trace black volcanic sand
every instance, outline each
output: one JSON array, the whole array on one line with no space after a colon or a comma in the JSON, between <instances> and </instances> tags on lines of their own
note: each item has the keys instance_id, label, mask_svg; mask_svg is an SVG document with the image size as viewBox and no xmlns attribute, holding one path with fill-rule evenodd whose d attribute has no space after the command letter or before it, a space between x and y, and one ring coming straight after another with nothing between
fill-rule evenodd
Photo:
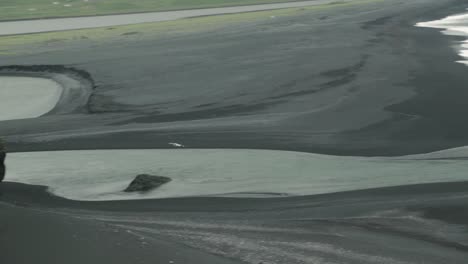
<instances>
[{"instance_id":1,"label":"black volcanic sand","mask_svg":"<svg viewBox=\"0 0 468 264\"><path fill-rule=\"evenodd\" d=\"M55 197L45 192L45 187L8 183L2 183L0 191L0 245L2 252L0 259L3 263L153 263L238 263L244 261L248 263L351 263L437 263L465 264L468 257L468 182L404 186L301 197L264 199L206 198L187 198L152 200L103 202L78 202Z\"/></svg>"},{"instance_id":2,"label":"black volcanic sand","mask_svg":"<svg viewBox=\"0 0 468 264\"><path fill-rule=\"evenodd\" d=\"M169 142L180 142L192 148L253 148L291 150L344 155L394 155L423 152L468 144L468 124L460 119L466 110L468 74L466 66L454 63L459 57L451 47L455 38L444 36L437 30L413 27L416 22L433 20L464 11L468 4L458 0L431 0L409 1L390 0L373 3L300 12L296 15L226 26L220 29L123 41L94 43L78 40L59 49L39 47L32 54L0 56L0 65L63 65L88 73L96 86L88 104L88 112L65 115L52 114L33 120L0 122L0 136L5 137L11 151L111 148L167 148Z\"/></svg>"},{"instance_id":3,"label":"black volcanic sand","mask_svg":"<svg viewBox=\"0 0 468 264\"><path fill-rule=\"evenodd\" d=\"M0 259L1 263L36 263L41 264L52 263L120 263L124 264L133 263L197 263L201 264L212 263L229 264L238 262L232 261L196 250L161 239L152 238L146 239L127 230L110 225L104 222L88 220L81 220L70 216L44 212L28 208L14 207L0 203L0 245L2 249Z\"/></svg>"},{"instance_id":4,"label":"black volcanic sand","mask_svg":"<svg viewBox=\"0 0 468 264\"><path fill-rule=\"evenodd\" d=\"M111 148L167 148L169 142L178 142L193 148L254 148L294 150L345 155L392 155L422 152L468 144L468 127L463 118L467 100L468 67L453 62L458 58L451 45L455 39L442 35L436 30L412 27L416 22L432 20L463 11L468 5L464 0L427 0L409 1L387 0L377 3L328 9L234 26L230 25L214 31L163 36L157 39L91 45L80 41L58 49L38 50L27 55L0 56L0 65L56 65L39 67L50 70L62 67L85 74L87 81L95 86L85 110L65 114L52 113L41 118L0 122L0 136L6 139L10 151ZM135 201L95 202L72 201L49 195L44 187L3 182L0 186L0 263L220 263L270 264L275 263L320 263L465 264L468 257L468 183L443 183L375 189L313 196L263 199L243 198L185 198Z\"/></svg>"}]
</instances>

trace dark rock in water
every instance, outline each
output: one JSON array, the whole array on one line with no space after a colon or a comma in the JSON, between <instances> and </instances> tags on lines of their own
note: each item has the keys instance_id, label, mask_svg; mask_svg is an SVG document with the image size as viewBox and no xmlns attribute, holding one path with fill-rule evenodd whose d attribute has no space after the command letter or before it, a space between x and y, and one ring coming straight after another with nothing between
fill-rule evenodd
<instances>
[{"instance_id":1,"label":"dark rock in water","mask_svg":"<svg viewBox=\"0 0 468 264\"><path fill-rule=\"evenodd\" d=\"M5 176L5 170L6 172L5 164L6 152L3 146L2 142L0 142L0 182L3 181L3 180Z\"/></svg>"},{"instance_id":2,"label":"dark rock in water","mask_svg":"<svg viewBox=\"0 0 468 264\"><path fill-rule=\"evenodd\" d=\"M145 174L140 174L142 175L137 175L136 177L124 191L127 192L143 192L151 190L159 187L162 185L167 183L171 181L171 179L167 177L160 176L156 176Z\"/></svg>"}]
</instances>

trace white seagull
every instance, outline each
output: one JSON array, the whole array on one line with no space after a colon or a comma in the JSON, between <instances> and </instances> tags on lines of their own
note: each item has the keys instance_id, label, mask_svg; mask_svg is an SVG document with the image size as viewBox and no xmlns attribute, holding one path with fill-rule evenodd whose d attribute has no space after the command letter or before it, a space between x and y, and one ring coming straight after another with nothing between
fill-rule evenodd
<instances>
[{"instance_id":1,"label":"white seagull","mask_svg":"<svg viewBox=\"0 0 468 264\"><path fill-rule=\"evenodd\" d=\"M179 143L171 142L172 143L168 143L169 145L180 148L186 147L185 146Z\"/></svg>"}]
</instances>

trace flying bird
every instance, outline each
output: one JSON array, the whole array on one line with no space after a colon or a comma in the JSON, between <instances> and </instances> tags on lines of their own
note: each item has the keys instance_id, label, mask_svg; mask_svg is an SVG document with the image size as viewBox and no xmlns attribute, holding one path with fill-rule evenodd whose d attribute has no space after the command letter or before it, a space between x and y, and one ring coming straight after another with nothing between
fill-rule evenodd
<instances>
[{"instance_id":1,"label":"flying bird","mask_svg":"<svg viewBox=\"0 0 468 264\"><path fill-rule=\"evenodd\" d=\"M169 145L180 148L186 147L185 146L179 143L171 142L172 143L168 143Z\"/></svg>"}]
</instances>

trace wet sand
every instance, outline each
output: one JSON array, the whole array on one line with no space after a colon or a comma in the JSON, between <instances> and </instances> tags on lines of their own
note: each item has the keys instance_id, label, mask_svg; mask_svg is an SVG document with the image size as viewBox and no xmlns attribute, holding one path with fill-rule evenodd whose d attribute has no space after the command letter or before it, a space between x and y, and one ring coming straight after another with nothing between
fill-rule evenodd
<instances>
[{"instance_id":1,"label":"wet sand","mask_svg":"<svg viewBox=\"0 0 468 264\"><path fill-rule=\"evenodd\" d=\"M468 98L466 66L453 62L461 59L452 48L452 40L433 29L413 27L417 22L434 20L464 10L465 4L449 0L434 2L427 0L420 3L400 4L390 1L324 9L258 22L251 22L210 32L194 33L99 45L78 40L68 49L50 50L45 53L2 57L2 65L20 64L67 65L87 73L96 86L86 106L88 114L62 116L50 115L19 124L15 121L1 123L1 134L8 143L10 151L89 149L169 148L169 142L177 142L192 148L237 148L287 150L342 155L399 155L434 151L468 144L468 126L458 118L465 111Z\"/></svg>"},{"instance_id":2,"label":"wet sand","mask_svg":"<svg viewBox=\"0 0 468 264\"><path fill-rule=\"evenodd\" d=\"M229 263L363 263L422 263L429 264L452 263L465 263L468 256L468 242L466 233L468 184L464 182L395 187L302 197L273 199L197 198L104 202L80 202L63 199L46 194L45 188L9 183L2 184L0 200L15 206L0 204L1 211L0 226L4 234L0 240L0 246L9 250L2 251L1 260L28 263L48 263L54 259L71 263L83 261L106 263L152 263L156 260L166 263ZM29 254L17 254L20 248Z\"/></svg>"}]
</instances>

